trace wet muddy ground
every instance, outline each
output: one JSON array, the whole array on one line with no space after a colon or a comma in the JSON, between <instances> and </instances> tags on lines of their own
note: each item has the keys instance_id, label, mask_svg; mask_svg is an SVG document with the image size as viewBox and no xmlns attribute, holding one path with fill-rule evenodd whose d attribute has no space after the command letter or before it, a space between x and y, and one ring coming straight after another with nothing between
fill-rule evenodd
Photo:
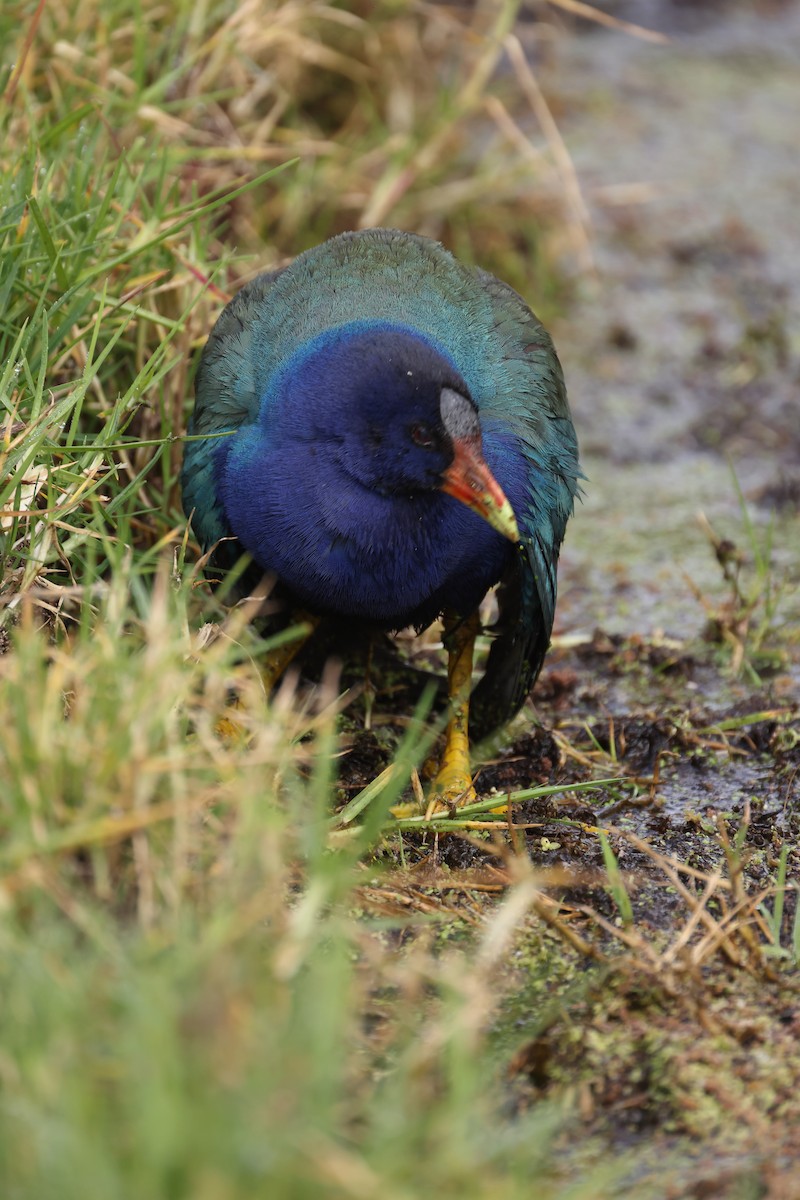
<instances>
[{"instance_id":1,"label":"wet muddy ground","mask_svg":"<svg viewBox=\"0 0 800 1200\"><path fill-rule=\"evenodd\" d=\"M757 797L778 837L788 837L797 808L796 748L800 669L800 182L796 155L800 84L800 7L796 4L689 4L639 1L609 6L614 15L667 32L671 41L661 46L584 25L580 36L564 37L543 70L588 206L597 279L583 285L555 332L566 369L588 482L563 552L555 648L538 689L536 705L544 724L587 722L599 739L603 724L634 730L620 759L646 772L662 751L673 764L658 787L658 813L678 827L687 813L713 809L736 815L746 798ZM724 749L702 751L687 734L765 710L775 716L743 726ZM650 836L654 818L643 809L636 828Z\"/></svg>"},{"instance_id":2,"label":"wet muddy ground","mask_svg":"<svg viewBox=\"0 0 800 1200\"><path fill-rule=\"evenodd\" d=\"M776 578L788 572L795 595L784 602L783 620L798 619L797 515L800 498L800 225L800 175L796 168L796 120L800 96L800 11L796 5L633 3L614 6L615 13L668 31L673 41L659 47L603 30L565 38L544 74L560 105L560 125L586 197L597 274L554 331L565 365L589 483L562 560L561 629L603 627L608 633L649 634L660 629L681 640L700 632L706 616L684 576L712 595L720 593L720 571L695 519L701 509L717 530L753 556L744 535L735 475L761 538L774 520L773 570Z\"/></svg>"},{"instance_id":3,"label":"wet muddy ground","mask_svg":"<svg viewBox=\"0 0 800 1200\"><path fill-rule=\"evenodd\" d=\"M617 1178L604 1195L800 1197L800 996L790 951L796 898L787 894L778 946L764 957L764 912L753 899L775 884L783 850L787 879L800 880L800 175L797 164L800 93L800 5L642 3L614 4L614 14L670 33L662 47L584 24L550 45L539 72L578 173L589 213L595 278L582 280L554 332L564 362L588 480L563 553L555 641L528 712L480 771L478 789L500 793L615 774L640 780L638 790L608 788L523 803L514 809L515 833L538 869L567 873L541 913L510 965L510 996L495 1030L509 1104L524 1107L541 1097L564 1101L572 1116L567 1173L581 1175L581 1163L616 1162ZM383 858L396 872L380 889L386 911L425 911L433 896L449 895L448 904L492 904L508 875L507 850L447 835L390 843ZM341 780L343 798L373 777L389 754L381 727L364 733L356 723ZM596 884L604 862L595 826L608 829L632 908L626 919L612 889ZM716 871L723 881L707 904L698 900ZM735 926L737 910L743 925L729 940L713 931Z\"/></svg>"}]
</instances>

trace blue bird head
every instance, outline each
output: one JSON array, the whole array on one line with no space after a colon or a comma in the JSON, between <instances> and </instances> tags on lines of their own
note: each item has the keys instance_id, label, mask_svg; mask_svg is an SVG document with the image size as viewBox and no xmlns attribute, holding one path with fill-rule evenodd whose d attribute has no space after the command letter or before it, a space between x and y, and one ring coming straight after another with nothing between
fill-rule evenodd
<instances>
[{"instance_id":1,"label":"blue bird head","mask_svg":"<svg viewBox=\"0 0 800 1200\"><path fill-rule=\"evenodd\" d=\"M335 457L342 469L364 485L383 494L437 489L452 456L440 413L440 398L443 387L466 395L466 383L443 354L417 335L398 329L375 328L363 323L352 323L327 331L295 353L280 373L262 410L269 426L283 437L296 438L300 419L305 433L335 448Z\"/></svg>"},{"instance_id":2,"label":"blue bird head","mask_svg":"<svg viewBox=\"0 0 800 1200\"><path fill-rule=\"evenodd\" d=\"M480 417L463 378L447 354L431 340L410 329L381 322L353 322L327 329L297 348L268 379L254 423L244 425L230 441L221 441L215 453L220 492L230 529L264 569L271 569L310 606L329 611L364 615L393 627L432 619L441 608L440 591L456 570L468 579L468 592L485 593L484 568L497 576L519 536L513 510L483 457ZM477 523L468 508L484 519Z\"/></svg>"},{"instance_id":3,"label":"blue bird head","mask_svg":"<svg viewBox=\"0 0 800 1200\"><path fill-rule=\"evenodd\" d=\"M480 418L465 381L445 351L416 331L383 323L353 322L328 330L294 353L277 374L262 401L260 419L270 442L276 447L298 441L314 443L313 456L328 460L325 465L339 473L342 481L353 481L382 497L411 498L441 490L466 504L512 541L519 538L510 506L482 458Z\"/></svg>"}]
</instances>

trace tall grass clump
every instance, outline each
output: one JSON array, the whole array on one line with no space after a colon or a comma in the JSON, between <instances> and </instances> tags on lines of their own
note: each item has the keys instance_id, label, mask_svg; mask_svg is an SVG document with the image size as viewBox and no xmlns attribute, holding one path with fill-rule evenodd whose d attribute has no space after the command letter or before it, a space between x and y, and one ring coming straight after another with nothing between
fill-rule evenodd
<instances>
[{"instance_id":1,"label":"tall grass clump","mask_svg":"<svg viewBox=\"0 0 800 1200\"><path fill-rule=\"evenodd\" d=\"M4 510L3 589L6 599L42 576L75 583L86 563L89 541L96 542L92 570L103 570L102 529L135 548L152 550L180 519L176 481L194 358L223 300L248 274L347 228L388 222L445 239L459 254L503 275L547 308L553 276L542 267L541 216L559 204L559 175L545 147L534 147L510 110L521 105L511 73L495 75L517 11L512 0L467 13L384 2L346 10L308 3L143 3L137 6L4 4L0 25L7 60L0 70L0 127L5 161L0 183L0 385L3 420L0 505ZM232 257L244 250L258 255L249 268Z\"/></svg>"},{"instance_id":2,"label":"tall grass clump","mask_svg":"<svg viewBox=\"0 0 800 1200\"><path fill-rule=\"evenodd\" d=\"M486 928L479 968L433 956L424 936L413 954L398 954L389 931L359 919L362 843L330 851L331 707L304 711L280 703L265 721L259 680L246 646L221 639L200 657L186 626L188 590L162 573L140 618L128 609L130 572L122 565L97 601L93 630L54 641L27 608L0 665L2 809L0 959L0 1174L4 1196L286 1196L415 1195L429 1185L454 1196L527 1195L528 1180L542 1168L547 1122L498 1123L491 1099L492 1065L479 1047L496 998L492 973L507 940L501 920ZM233 684L240 697L239 718L249 736L237 743L219 738L212 715Z\"/></svg>"}]
</instances>

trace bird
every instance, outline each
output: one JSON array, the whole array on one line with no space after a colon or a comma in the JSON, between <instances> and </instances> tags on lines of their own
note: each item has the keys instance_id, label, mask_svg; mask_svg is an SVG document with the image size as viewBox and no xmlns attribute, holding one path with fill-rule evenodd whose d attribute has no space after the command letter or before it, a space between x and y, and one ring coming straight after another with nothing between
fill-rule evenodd
<instances>
[{"instance_id":1,"label":"bird","mask_svg":"<svg viewBox=\"0 0 800 1200\"><path fill-rule=\"evenodd\" d=\"M468 745L510 722L531 691L548 649L554 619L559 551L581 482L578 447L562 371L551 337L519 294L492 274L460 262L440 242L411 232L375 228L343 233L298 255L287 267L257 275L232 298L219 317L201 353L182 469L183 505L200 546L225 568L247 551L257 569L276 579L291 608L317 622L331 617L352 627L393 631L443 620L450 710L441 762L431 793L437 805L453 808L475 799ZM472 688L473 656L483 598L498 583L498 610L483 678Z\"/></svg>"}]
</instances>

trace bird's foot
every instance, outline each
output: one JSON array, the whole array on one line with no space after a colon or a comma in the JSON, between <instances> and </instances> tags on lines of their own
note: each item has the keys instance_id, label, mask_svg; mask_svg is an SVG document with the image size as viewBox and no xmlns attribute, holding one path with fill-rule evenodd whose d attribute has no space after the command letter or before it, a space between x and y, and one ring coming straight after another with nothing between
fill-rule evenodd
<instances>
[{"instance_id":1,"label":"bird's foot","mask_svg":"<svg viewBox=\"0 0 800 1200\"><path fill-rule=\"evenodd\" d=\"M424 814L427 819L438 813L450 812L477 801L470 770L468 732L468 717L474 641L479 629L479 618L476 612L464 620L453 614L446 614L444 641L448 651L448 686L451 714L446 733L445 744L437 774L427 799L418 798L412 806L398 806L392 810L394 816Z\"/></svg>"},{"instance_id":2,"label":"bird's foot","mask_svg":"<svg viewBox=\"0 0 800 1200\"><path fill-rule=\"evenodd\" d=\"M266 696L271 693L299 652L305 645L320 623L321 617L304 611L296 610L293 614L294 622L272 640L276 643L266 652L259 665L259 671Z\"/></svg>"},{"instance_id":3,"label":"bird's foot","mask_svg":"<svg viewBox=\"0 0 800 1200\"><path fill-rule=\"evenodd\" d=\"M469 773L458 777L450 773L440 772L426 794L416 794L414 800L395 805L390 809L392 816L398 819L423 816L427 821L436 815L455 814L458 809L477 801L478 796Z\"/></svg>"},{"instance_id":4,"label":"bird's foot","mask_svg":"<svg viewBox=\"0 0 800 1200\"><path fill-rule=\"evenodd\" d=\"M437 776L427 798L426 815L428 817L445 812L449 813L477 801L478 796L469 773L455 772L443 768Z\"/></svg>"},{"instance_id":5,"label":"bird's foot","mask_svg":"<svg viewBox=\"0 0 800 1200\"><path fill-rule=\"evenodd\" d=\"M445 743L437 771L435 759L426 763L427 773L432 774L436 769L435 778L425 795L417 777L414 788L415 801L395 807L391 810L395 817L415 816L424 815L426 820L437 814L451 813L479 799L471 777L468 743L465 730L459 720L450 720Z\"/></svg>"},{"instance_id":6,"label":"bird's foot","mask_svg":"<svg viewBox=\"0 0 800 1200\"><path fill-rule=\"evenodd\" d=\"M215 721L215 731L220 740L227 746L244 746L248 740L248 735L243 725L237 720L235 715L236 709L233 707Z\"/></svg>"},{"instance_id":7,"label":"bird's foot","mask_svg":"<svg viewBox=\"0 0 800 1200\"><path fill-rule=\"evenodd\" d=\"M428 799L427 812L434 813L462 807L475 801L477 797L472 781L469 758L468 717L474 642L479 629L478 612L463 620L452 614L446 614L444 641L448 651L448 688L450 697L451 711L441 763Z\"/></svg>"},{"instance_id":8,"label":"bird's foot","mask_svg":"<svg viewBox=\"0 0 800 1200\"><path fill-rule=\"evenodd\" d=\"M390 811L395 818L417 817L422 816L427 820L436 815L453 814L460 808L476 802L479 798L468 771L446 769L443 765L426 794L418 783L414 790L415 796L413 800L393 806Z\"/></svg>"},{"instance_id":9,"label":"bird's foot","mask_svg":"<svg viewBox=\"0 0 800 1200\"><path fill-rule=\"evenodd\" d=\"M258 665L258 672L265 699L269 697L319 621L317 617L300 614L302 622L290 628L287 637L266 653ZM215 731L222 742L230 746L245 746L253 735L247 731L247 722L240 720L241 709L238 696L230 695L227 710L215 721Z\"/></svg>"}]
</instances>

